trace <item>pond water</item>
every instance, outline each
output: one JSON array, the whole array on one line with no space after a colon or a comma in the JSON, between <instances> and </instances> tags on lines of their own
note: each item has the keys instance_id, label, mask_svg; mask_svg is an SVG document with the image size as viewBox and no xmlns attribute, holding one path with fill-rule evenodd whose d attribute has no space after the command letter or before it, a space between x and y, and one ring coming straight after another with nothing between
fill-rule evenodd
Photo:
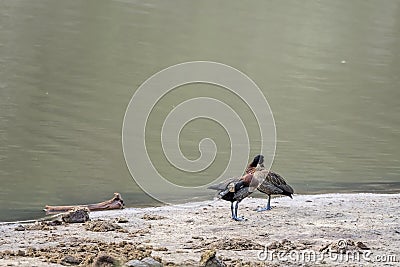
<instances>
[{"instance_id":1,"label":"pond water","mask_svg":"<svg viewBox=\"0 0 400 267\"><path fill-rule=\"evenodd\" d=\"M139 86L153 74L169 66L186 61L207 60L224 63L242 71L255 81L268 100L275 119L277 134L276 154L272 169L283 175L298 193L307 194L326 192L400 192L400 2L395 0L381 1L225 1L106 1L2 0L0 7L0 220L5 221L43 217L42 207L47 204L72 204L98 202L110 198L113 192L120 192L128 206L137 207L158 204L135 184L126 166L122 150L121 137L123 118L130 99ZM161 173L178 181L192 175L195 181L217 176L225 167L227 160L223 158L201 173L184 174L175 169L161 156L158 128L169 108L195 96L207 96L229 100L233 108L241 109L239 101L216 86L190 85L178 89L161 101L153 117L152 135L147 143L150 153L160 158L155 165ZM193 159L197 158L199 139L210 136L215 138L220 156L229 154L228 138L216 123L200 119L187 125L181 136L182 153ZM187 196L187 201L209 199L214 193L207 195ZM251 121L251 115L243 109L243 118Z\"/></svg>"}]
</instances>

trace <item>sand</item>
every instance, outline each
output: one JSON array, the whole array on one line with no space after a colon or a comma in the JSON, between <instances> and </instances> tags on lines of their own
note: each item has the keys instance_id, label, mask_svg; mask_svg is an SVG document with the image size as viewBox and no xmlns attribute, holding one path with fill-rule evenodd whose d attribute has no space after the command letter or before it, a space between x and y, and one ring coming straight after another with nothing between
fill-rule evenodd
<instances>
[{"instance_id":1,"label":"sand","mask_svg":"<svg viewBox=\"0 0 400 267\"><path fill-rule=\"evenodd\" d=\"M400 256L400 194L324 194L320 195L295 195L293 199L286 197L274 197L271 203L273 207L272 211L256 212L255 208L266 205L266 198L247 198L239 205L239 216L244 216L247 220L239 222L230 219L230 203L222 200L193 203L177 206L168 206L136 209L128 208L121 210L94 212L90 213L91 222L83 224L65 224L52 226L39 224L12 224L0 225L0 266L34 266L95 265L99 256L110 256L121 264L133 259L140 259L150 256L168 266L199 266L201 255L210 250L215 250L217 258L228 266L399 266Z\"/></svg>"}]
</instances>

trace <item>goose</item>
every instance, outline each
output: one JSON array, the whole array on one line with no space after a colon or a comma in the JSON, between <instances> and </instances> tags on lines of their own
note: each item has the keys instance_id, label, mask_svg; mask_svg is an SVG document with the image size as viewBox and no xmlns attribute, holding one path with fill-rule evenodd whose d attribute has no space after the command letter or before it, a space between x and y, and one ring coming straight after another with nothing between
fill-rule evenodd
<instances>
[{"instance_id":1,"label":"goose","mask_svg":"<svg viewBox=\"0 0 400 267\"><path fill-rule=\"evenodd\" d=\"M263 208L258 208L257 211L259 212L264 211L271 210L270 202L271 200L271 195L283 195L288 196L292 199L292 194L295 194L293 188L289 185L288 185L283 177L277 173L270 170L266 176L263 182L258 186L257 190L263 193L268 195L268 200L267 205ZM254 157L253 162L250 162L245 171L245 174L251 174L255 172L257 164L263 165L264 159L264 155L258 155Z\"/></svg>"},{"instance_id":2,"label":"goose","mask_svg":"<svg viewBox=\"0 0 400 267\"><path fill-rule=\"evenodd\" d=\"M231 202L231 215L232 219L236 221L240 221L245 220L244 217L238 217L237 215L239 203L244 199L254 192L259 185L264 181L268 172L262 165L256 165L252 174L246 174L242 177L230 178L218 184L212 185L207 188L209 189L218 190L217 197L219 198Z\"/></svg>"}]
</instances>

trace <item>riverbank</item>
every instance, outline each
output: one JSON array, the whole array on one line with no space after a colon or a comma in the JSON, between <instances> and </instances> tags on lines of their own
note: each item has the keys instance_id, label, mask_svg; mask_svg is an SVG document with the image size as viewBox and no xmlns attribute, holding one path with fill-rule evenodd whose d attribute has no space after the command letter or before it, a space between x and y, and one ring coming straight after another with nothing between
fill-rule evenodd
<instances>
[{"instance_id":1,"label":"riverbank","mask_svg":"<svg viewBox=\"0 0 400 267\"><path fill-rule=\"evenodd\" d=\"M228 266L294 266L305 265L348 266L364 264L366 266L396 266L400 260L400 194L324 194L320 195L295 195L293 199L282 197L273 198L271 211L257 213L255 209L266 204L266 200L259 198L245 199L239 206L239 216L245 216L246 221L237 222L230 219L230 203L223 201L208 201L183 205L136 209L132 208L121 210L94 212L90 213L91 222L80 224L47 225L43 224L9 224L0 226L0 266L55 266L79 264L90 265L99 264L99 256L118 260L121 264L130 260L151 257L165 265L198 266L202 255L208 250L216 251L218 259Z\"/></svg>"}]
</instances>

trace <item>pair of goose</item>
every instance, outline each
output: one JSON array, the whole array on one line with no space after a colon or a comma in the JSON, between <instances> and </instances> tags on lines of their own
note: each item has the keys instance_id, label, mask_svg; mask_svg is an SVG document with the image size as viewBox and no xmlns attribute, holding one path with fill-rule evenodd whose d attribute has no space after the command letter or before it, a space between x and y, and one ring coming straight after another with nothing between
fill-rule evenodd
<instances>
[{"instance_id":1,"label":"pair of goose","mask_svg":"<svg viewBox=\"0 0 400 267\"><path fill-rule=\"evenodd\" d=\"M268 195L268 201L266 207L257 209L257 211L263 211L271 209L270 203L271 195L276 195L278 194L288 196L291 198L294 191L292 187L286 183L283 177L276 173L265 169L263 164L264 160L263 155L257 155L249 164L246 169L244 176L237 178L230 178L221 183L210 186L209 189L217 190L218 192L217 196L222 199L231 202L231 207L232 219L239 221L243 220L243 217L238 217L237 214L238 206L241 201L257 190Z\"/></svg>"}]
</instances>

